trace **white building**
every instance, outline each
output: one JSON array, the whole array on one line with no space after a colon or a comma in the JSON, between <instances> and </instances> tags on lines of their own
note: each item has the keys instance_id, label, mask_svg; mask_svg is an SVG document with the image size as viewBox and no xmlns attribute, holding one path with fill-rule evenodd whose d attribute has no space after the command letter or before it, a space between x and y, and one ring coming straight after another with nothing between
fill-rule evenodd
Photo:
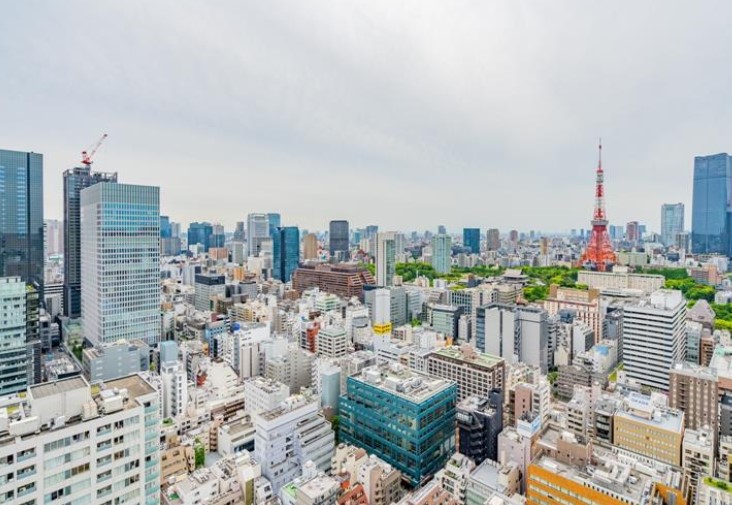
<instances>
[{"instance_id":1,"label":"white building","mask_svg":"<svg viewBox=\"0 0 732 505\"><path fill-rule=\"evenodd\" d=\"M318 356L329 358L339 358L346 355L348 348L348 338L345 329L340 326L332 325L319 331L316 337L316 348Z\"/></svg>"},{"instance_id":2,"label":"white building","mask_svg":"<svg viewBox=\"0 0 732 505\"><path fill-rule=\"evenodd\" d=\"M0 349L0 395L4 395L24 391L27 386L27 379L26 322L26 284L18 277L0 277L0 334L0 341L2 345Z\"/></svg>"},{"instance_id":3,"label":"white building","mask_svg":"<svg viewBox=\"0 0 732 505\"><path fill-rule=\"evenodd\" d=\"M675 361L683 361L686 347L686 328L685 324L686 308L685 300L681 291L662 289L654 292L650 297L635 304L626 305L624 309L622 353L624 362L624 372L628 378L642 385L665 391L669 390L669 371Z\"/></svg>"},{"instance_id":4,"label":"white building","mask_svg":"<svg viewBox=\"0 0 732 505\"><path fill-rule=\"evenodd\" d=\"M313 461L319 470L326 471L330 468L331 456L335 447L334 436L331 426L319 412L319 399L309 394L291 396L275 409L259 413L255 417L255 458L262 466L262 474L270 480L276 494L282 486L298 477L306 461Z\"/></svg>"},{"instance_id":5,"label":"white building","mask_svg":"<svg viewBox=\"0 0 732 505\"><path fill-rule=\"evenodd\" d=\"M173 341L165 341L160 343L160 374L162 385L163 407L162 411L165 418L174 418L184 413L188 404L188 377L184 366L178 359L178 353L177 344Z\"/></svg>"},{"instance_id":6,"label":"white building","mask_svg":"<svg viewBox=\"0 0 732 505\"><path fill-rule=\"evenodd\" d=\"M141 339L149 345L155 345L160 339L161 328L160 315L160 219L158 187L102 182L81 190L81 244L82 318L85 336L94 343L107 343L125 340Z\"/></svg>"},{"instance_id":7,"label":"white building","mask_svg":"<svg viewBox=\"0 0 732 505\"><path fill-rule=\"evenodd\" d=\"M274 409L290 396L290 389L287 385L277 381L260 377L255 377L244 382L244 386L245 408L248 413L253 415L257 413Z\"/></svg>"},{"instance_id":8,"label":"white building","mask_svg":"<svg viewBox=\"0 0 732 505\"><path fill-rule=\"evenodd\" d=\"M382 232L377 234L376 243L376 281L378 286L389 286L393 285L393 279L396 274L396 262L395 258L396 250L396 241L395 232Z\"/></svg>"},{"instance_id":9,"label":"white building","mask_svg":"<svg viewBox=\"0 0 732 505\"><path fill-rule=\"evenodd\" d=\"M160 490L159 419L158 392L139 375L131 376L106 382L104 387L95 386L93 390L83 378L77 377L31 386L25 398L7 397L0 400L0 467L3 475L0 479L0 501L17 504L42 503L62 503L110 505L114 503L158 503Z\"/></svg>"}]
</instances>

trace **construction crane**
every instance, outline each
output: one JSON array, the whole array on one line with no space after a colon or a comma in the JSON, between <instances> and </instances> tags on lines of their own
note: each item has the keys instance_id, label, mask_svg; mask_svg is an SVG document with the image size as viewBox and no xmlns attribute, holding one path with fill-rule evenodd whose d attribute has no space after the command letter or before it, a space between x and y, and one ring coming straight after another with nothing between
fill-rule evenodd
<instances>
[{"instance_id":1,"label":"construction crane","mask_svg":"<svg viewBox=\"0 0 732 505\"><path fill-rule=\"evenodd\" d=\"M86 150L82 151L82 163L88 167L93 163L93 158L96 152L101 145L107 137L108 135L105 133L94 145Z\"/></svg>"}]
</instances>

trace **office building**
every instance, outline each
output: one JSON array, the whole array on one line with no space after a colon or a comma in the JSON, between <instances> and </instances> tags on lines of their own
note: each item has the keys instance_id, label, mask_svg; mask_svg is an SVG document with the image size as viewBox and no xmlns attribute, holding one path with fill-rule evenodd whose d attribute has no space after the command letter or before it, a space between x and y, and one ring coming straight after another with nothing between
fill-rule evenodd
<instances>
[{"instance_id":1,"label":"office building","mask_svg":"<svg viewBox=\"0 0 732 505\"><path fill-rule=\"evenodd\" d=\"M394 277L396 274L396 265L395 232L382 232L377 234L376 239L376 283L380 286L389 286L393 285Z\"/></svg>"},{"instance_id":2,"label":"office building","mask_svg":"<svg viewBox=\"0 0 732 505\"><path fill-rule=\"evenodd\" d=\"M730 220L729 203L732 198L729 191L732 186L732 167L727 152L713 155L695 157L694 164L692 214L692 231L691 246L694 254L711 254L715 253L727 256L732 256L730 245Z\"/></svg>"},{"instance_id":3,"label":"office building","mask_svg":"<svg viewBox=\"0 0 732 505\"><path fill-rule=\"evenodd\" d=\"M498 436L503 429L503 394L501 389L493 389L485 396L471 396L458 403L456 413L457 424L459 435L459 452L473 460L478 465L487 459L498 462Z\"/></svg>"},{"instance_id":4,"label":"office building","mask_svg":"<svg viewBox=\"0 0 732 505\"><path fill-rule=\"evenodd\" d=\"M0 277L19 277L21 281L35 286L43 300L44 266L43 167L43 154L4 150L0 150Z\"/></svg>"},{"instance_id":5,"label":"office building","mask_svg":"<svg viewBox=\"0 0 732 505\"><path fill-rule=\"evenodd\" d=\"M269 411L276 408L290 396L290 390L288 386L279 382L257 376L244 381L244 394L246 413L254 415L264 411Z\"/></svg>"},{"instance_id":6,"label":"office building","mask_svg":"<svg viewBox=\"0 0 732 505\"><path fill-rule=\"evenodd\" d=\"M202 247L201 252L207 252L212 246L211 242L213 233L213 226L207 222L198 223L200 222L191 222L187 232L187 244L189 248L192 246L199 245Z\"/></svg>"},{"instance_id":7,"label":"office building","mask_svg":"<svg viewBox=\"0 0 732 505\"><path fill-rule=\"evenodd\" d=\"M160 363L159 368L162 385L162 397L163 401L162 410L164 418L174 418L185 413L188 403L188 381L186 369L178 358L178 344L174 341L165 341L159 343L160 357Z\"/></svg>"},{"instance_id":8,"label":"office building","mask_svg":"<svg viewBox=\"0 0 732 505\"><path fill-rule=\"evenodd\" d=\"M308 233L303 236L303 260L314 260L318 258L318 243L316 235L312 233Z\"/></svg>"},{"instance_id":9,"label":"office building","mask_svg":"<svg viewBox=\"0 0 732 505\"><path fill-rule=\"evenodd\" d=\"M707 474L700 480L696 498L693 503L696 505L732 505L732 488L729 482L723 479L719 479Z\"/></svg>"},{"instance_id":10,"label":"office building","mask_svg":"<svg viewBox=\"0 0 732 505\"><path fill-rule=\"evenodd\" d=\"M626 228L625 237L626 241L634 243L640 241L640 234L639 225L638 221L631 221L626 224Z\"/></svg>"},{"instance_id":11,"label":"office building","mask_svg":"<svg viewBox=\"0 0 732 505\"><path fill-rule=\"evenodd\" d=\"M486 240L487 238L486 246L487 251L498 251L501 246L500 233L498 229L493 228L487 230Z\"/></svg>"},{"instance_id":12,"label":"office building","mask_svg":"<svg viewBox=\"0 0 732 505\"><path fill-rule=\"evenodd\" d=\"M329 228L329 250L331 256L335 256L339 253L341 253L344 260L348 259L348 253L350 249L349 242L349 223L345 220L336 220L330 221Z\"/></svg>"},{"instance_id":13,"label":"office building","mask_svg":"<svg viewBox=\"0 0 732 505\"><path fill-rule=\"evenodd\" d=\"M505 371L506 365L504 359L477 351L467 343L458 347L452 346L439 349L429 354L426 359L426 372L433 376L456 382L458 389L458 402L474 395L483 398L488 397L493 390L503 391L505 380Z\"/></svg>"},{"instance_id":14,"label":"office building","mask_svg":"<svg viewBox=\"0 0 732 505\"><path fill-rule=\"evenodd\" d=\"M275 228L272 235L273 241L273 278L286 283L291 282L293 274L299 265L300 259L300 239L298 227L291 226Z\"/></svg>"},{"instance_id":15,"label":"office building","mask_svg":"<svg viewBox=\"0 0 732 505\"><path fill-rule=\"evenodd\" d=\"M691 498L695 498L701 481L704 477L714 475L715 469L715 457L716 447L715 442L716 436L706 429L695 430L687 428L684 433L682 449L682 466L689 478L689 489Z\"/></svg>"},{"instance_id":16,"label":"office building","mask_svg":"<svg viewBox=\"0 0 732 505\"><path fill-rule=\"evenodd\" d=\"M320 356L333 359L343 357L347 354L349 341L346 331L342 326L332 325L319 331L316 337L317 345L317 354Z\"/></svg>"},{"instance_id":17,"label":"office building","mask_svg":"<svg viewBox=\"0 0 732 505\"><path fill-rule=\"evenodd\" d=\"M101 182L86 188L81 193L82 309L82 318L85 337L94 343L107 343L125 340L141 339L150 345L158 344L161 332L160 307L159 188L155 187Z\"/></svg>"},{"instance_id":18,"label":"office building","mask_svg":"<svg viewBox=\"0 0 732 505\"><path fill-rule=\"evenodd\" d=\"M605 308L600 306L600 290L595 288L583 290L584 289L567 288L552 284L550 288L548 299L544 303L544 307L547 311L549 315L554 315L569 308L574 314L575 320L583 321L594 333L594 343L598 343L603 337L603 328Z\"/></svg>"},{"instance_id":19,"label":"office building","mask_svg":"<svg viewBox=\"0 0 732 505\"><path fill-rule=\"evenodd\" d=\"M26 397L12 399L5 410L8 415L0 426L0 466L4 475L0 482L0 501L17 504L42 503L73 503L102 504L125 503L158 503L160 498L159 415L158 392L141 376L134 375L92 387L80 376L28 387Z\"/></svg>"},{"instance_id":20,"label":"office building","mask_svg":"<svg viewBox=\"0 0 732 505\"><path fill-rule=\"evenodd\" d=\"M85 378L91 383L95 384L146 371L150 369L150 348L144 341L138 339L128 341L124 340L85 348L82 353L82 366Z\"/></svg>"},{"instance_id":21,"label":"office building","mask_svg":"<svg viewBox=\"0 0 732 505\"><path fill-rule=\"evenodd\" d=\"M619 410L615 412L612 423L613 435L613 444L620 448L626 449L661 462L676 466L681 466L682 460L682 445L684 429L684 413L678 410L655 406L651 397L638 393L633 392L628 395Z\"/></svg>"},{"instance_id":22,"label":"office building","mask_svg":"<svg viewBox=\"0 0 732 505\"><path fill-rule=\"evenodd\" d=\"M639 290L647 295L663 287L665 283L665 278L661 275L637 273L619 272L601 272L581 270L578 273L577 283L586 285L591 289L599 289L601 292L607 290L611 291L624 290Z\"/></svg>"},{"instance_id":23,"label":"office building","mask_svg":"<svg viewBox=\"0 0 732 505\"><path fill-rule=\"evenodd\" d=\"M448 273L451 271L452 259L452 246L450 236L442 234L438 234L432 237L431 245L432 247L432 265L435 271L440 274Z\"/></svg>"},{"instance_id":24,"label":"office building","mask_svg":"<svg viewBox=\"0 0 732 505\"><path fill-rule=\"evenodd\" d=\"M412 486L417 487L428 481L438 470L442 468L455 451L455 412L457 388L455 383L413 371L398 364L392 363L364 369L361 374L347 378L347 391L340 399L340 440L360 447L384 460L400 471ZM394 423L393 419L405 419L404 423ZM414 443L405 444L408 439Z\"/></svg>"},{"instance_id":25,"label":"office building","mask_svg":"<svg viewBox=\"0 0 732 505\"><path fill-rule=\"evenodd\" d=\"M247 217L247 242L249 254L251 256L259 256L262 251L262 244L264 240L270 237L269 221L267 214L257 213L250 213Z\"/></svg>"},{"instance_id":26,"label":"office building","mask_svg":"<svg viewBox=\"0 0 732 505\"><path fill-rule=\"evenodd\" d=\"M666 247L675 245L677 235L684 232L684 214L685 210L683 202L674 204L663 204L661 212L661 241Z\"/></svg>"},{"instance_id":27,"label":"office building","mask_svg":"<svg viewBox=\"0 0 732 505\"><path fill-rule=\"evenodd\" d=\"M27 314L26 309L26 284L18 277L0 277L0 326L0 340L3 344L0 348L0 397L25 390L28 385L29 368L26 335Z\"/></svg>"},{"instance_id":28,"label":"office building","mask_svg":"<svg viewBox=\"0 0 732 505\"><path fill-rule=\"evenodd\" d=\"M209 311L212 307L212 297L221 296L225 296L226 292L225 279L224 275L212 274L195 274L195 284L194 305L197 311Z\"/></svg>"},{"instance_id":29,"label":"office building","mask_svg":"<svg viewBox=\"0 0 732 505\"><path fill-rule=\"evenodd\" d=\"M300 475L306 462L312 461L318 470L325 471L330 469L331 457L335 447L335 438L330 424L319 411L319 400L316 396L306 395L292 395L274 409L261 412L255 416L255 446L254 459L262 465L262 475L270 480L274 492L278 493L283 486Z\"/></svg>"},{"instance_id":30,"label":"office building","mask_svg":"<svg viewBox=\"0 0 732 505\"><path fill-rule=\"evenodd\" d=\"M716 433L718 428L719 398L719 389L716 375L713 370L706 367L702 367L688 362L680 362L674 364L670 370L669 391L668 395L670 407L684 412L686 429L700 430L706 427Z\"/></svg>"},{"instance_id":31,"label":"office building","mask_svg":"<svg viewBox=\"0 0 732 505\"><path fill-rule=\"evenodd\" d=\"M266 215L267 217L268 229L270 237L274 234L277 228L281 227L281 215L278 213L267 213Z\"/></svg>"},{"instance_id":32,"label":"office building","mask_svg":"<svg viewBox=\"0 0 732 505\"><path fill-rule=\"evenodd\" d=\"M463 308L455 305L434 304L430 304L426 306L427 316L427 320L432 329L443 335L452 341L458 340L458 330L460 318L463 314Z\"/></svg>"},{"instance_id":33,"label":"office building","mask_svg":"<svg viewBox=\"0 0 732 505\"><path fill-rule=\"evenodd\" d=\"M480 228L463 228L463 246L470 251L471 254L480 254Z\"/></svg>"},{"instance_id":34,"label":"office building","mask_svg":"<svg viewBox=\"0 0 732 505\"><path fill-rule=\"evenodd\" d=\"M321 292L331 293L347 300L352 297L363 298L363 286L376 285L376 280L369 270L358 264L332 264L302 265L294 271L292 282L294 289L301 293L312 288L318 288Z\"/></svg>"},{"instance_id":35,"label":"office building","mask_svg":"<svg viewBox=\"0 0 732 505\"><path fill-rule=\"evenodd\" d=\"M685 338L686 334L686 303L681 291L661 289L651 294L651 296L636 303L624 305L622 352L624 363L624 372L628 378L644 386L664 391L669 391L669 371L673 364L683 360L686 346Z\"/></svg>"},{"instance_id":36,"label":"office building","mask_svg":"<svg viewBox=\"0 0 732 505\"><path fill-rule=\"evenodd\" d=\"M518 307L511 305L493 303L478 308L477 312L475 341L477 350L496 356L501 357L510 362L514 362L514 357L523 362L532 366L540 367L542 373L546 373L548 369L548 358L549 324L547 312L543 309L533 306Z\"/></svg>"}]
</instances>

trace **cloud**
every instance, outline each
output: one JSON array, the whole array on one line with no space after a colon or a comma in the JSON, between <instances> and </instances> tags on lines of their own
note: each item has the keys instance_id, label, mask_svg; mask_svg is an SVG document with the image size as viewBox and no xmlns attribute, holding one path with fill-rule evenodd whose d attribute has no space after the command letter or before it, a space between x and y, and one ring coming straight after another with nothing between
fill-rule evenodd
<instances>
[{"instance_id":1,"label":"cloud","mask_svg":"<svg viewBox=\"0 0 732 505\"><path fill-rule=\"evenodd\" d=\"M329 219L346 218L355 226L377 223L386 229L429 229L443 223L453 230L471 226L561 231L590 225L597 137L603 136L610 222L641 220L658 229L661 203L683 201L689 209L693 155L727 150L729 105L726 92L730 75L724 52L732 40L725 23L732 9L726 2L614 2L604 6L576 0L567 2L353 2L127 2L114 4L80 1L59 3L23 2L7 6L0 22L0 59L8 70L0 81L0 147L43 151L46 161L46 215L61 216L61 172L78 161L79 152L105 131L111 136L97 156L96 169L119 172L121 181L162 186L162 210L177 221L216 220L230 227L249 212L280 210L284 222L324 230Z\"/></svg>"}]
</instances>

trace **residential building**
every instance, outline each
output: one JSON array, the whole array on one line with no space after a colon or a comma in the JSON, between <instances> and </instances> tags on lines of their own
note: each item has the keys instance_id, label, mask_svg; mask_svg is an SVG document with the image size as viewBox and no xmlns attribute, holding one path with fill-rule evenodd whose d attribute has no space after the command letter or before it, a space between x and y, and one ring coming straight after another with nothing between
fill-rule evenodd
<instances>
[{"instance_id":1,"label":"residential building","mask_svg":"<svg viewBox=\"0 0 732 505\"><path fill-rule=\"evenodd\" d=\"M439 349L427 355L425 372L433 376L456 382L458 390L458 402L473 396L484 398L488 397L493 390L497 389L502 392L505 384L505 359L476 351L470 344L464 344L458 347L452 346Z\"/></svg>"},{"instance_id":2,"label":"residential building","mask_svg":"<svg viewBox=\"0 0 732 505\"><path fill-rule=\"evenodd\" d=\"M663 289L653 292L650 297L633 304L624 305L622 354L624 362L624 372L628 378L644 386L664 391L669 391L669 371L673 364L683 360L686 346L685 332L686 303L681 291Z\"/></svg>"},{"instance_id":3,"label":"residential building","mask_svg":"<svg viewBox=\"0 0 732 505\"><path fill-rule=\"evenodd\" d=\"M700 481L697 495L694 505L732 505L732 487L729 482L722 479L718 479L711 476L704 476Z\"/></svg>"},{"instance_id":4,"label":"residential building","mask_svg":"<svg viewBox=\"0 0 732 505\"><path fill-rule=\"evenodd\" d=\"M684 412L686 429L700 430L706 427L716 434L718 426L719 404L719 392L717 378L713 370L686 362L674 363L670 371L669 390L668 396L670 407Z\"/></svg>"},{"instance_id":5,"label":"residential building","mask_svg":"<svg viewBox=\"0 0 732 505\"><path fill-rule=\"evenodd\" d=\"M316 351L319 356L330 358L340 358L346 355L348 350L348 339L346 331L342 326L332 325L319 331L316 337Z\"/></svg>"},{"instance_id":6,"label":"residential building","mask_svg":"<svg viewBox=\"0 0 732 505\"><path fill-rule=\"evenodd\" d=\"M438 234L432 237L431 245L432 247L432 265L435 271L439 274L449 273L451 270L452 258L452 244L450 236L443 234Z\"/></svg>"},{"instance_id":7,"label":"residential building","mask_svg":"<svg viewBox=\"0 0 732 505\"><path fill-rule=\"evenodd\" d=\"M467 249L473 254L480 254L480 228L463 228L463 246Z\"/></svg>"},{"instance_id":8,"label":"residential building","mask_svg":"<svg viewBox=\"0 0 732 505\"><path fill-rule=\"evenodd\" d=\"M393 285L396 272L396 256L395 232L378 232L376 238L376 284L384 287Z\"/></svg>"},{"instance_id":9,"label":"residential building","mask_svg":"<svg viewBox=\"0 0 732 505\"><path fill-rule=\"evenodd\" d=\"M161 335L160 302L159 187L100 182L81 190L82 316L85 337L94 343L108 343L123 340L143 339L149 345L157 344Z\"/></svg>"},{"instance_id":10,"label":"residential building","mask_svg":"<svg viewBox=\"0 0 732 505\"><path fill-rule=\"evenodd\" d=\"M273 410L290 396L290 390L287 385L270 379L266 379L258 376L245 381L244 384L244 395L246 412L252 415L265 411Z\"/></svg>"},{"instance_id":11,"label":"residential building","mask_svg":"<svg viewBox=\"0 0 732 505\"><path fill-rule=\"evenodd\" d=\"M261 412L255 416L255 427L256 431L254 459L262 465L262 475L270 480L273 490L277 493L286 483L290 482L300 475L306 462L311 460L321 472L330 469L331 456L335 447L334 436L330 423L319 413L319 398L308 394L290 396L279 406L271 410Z\"/></svg>"},{"instance_id":12,"label":"residential building","mask_svg":"<svg viewBox=\"0 0 732 505\"><path fill-rule=\"evenodd\" d=\"M0 464L5 478L0 479L0 497L4 502L21 504L49 502L109 504L116 503L158 503L160 490L159 421L158 393L150 383L139 375L131 375L93 388L80 376L28 387L26 397L9 398L5 404L7 416L0 426Z\"/></svg>"},{"instance_id":13,"label":"residential building","mask_svg":"<svg viewBox=\"0 0 732 505\"><path fill-rule=\"evenodd\" d=\"M455 453L447 463L445 467L436 474L434 480L438 482L442 488L450 494L457 504L464 504L466 500L467 485L472 471L476 466L475 462L466 456L460 453Z\"/></svg>"},{"instance_id":14,"label":"residential building","mask_svg":"<svg viewBox=\"0 0 732 505\"><path fill-rule=\"evenodd\" d=\"M714 442L716 437L713 433L705 429L700 430L686 429L683 436L682 455L682 467L686 471L689 478L690 497L696 497L700 482L704 477L714 475L715 469L715 458L716 446Z\"/></svg>"},{"instance_id":15,"label":"residential building","mask_svg":"<svg viewBox=\"0 0 732 505\"><path fill-rule=\"evenodd\" d=\"M347 378L347 392L340 399L340 440L363 448L379 457L399 470L412 486L419 486L428 480L444 465L455 450L455 410L457 391L455 383L413 371L396 363L365 368L361 374ZM399 418L407 421L397 425L391 420ZM404 440L413 440L405 447Z\"/></svg>"},{"instance_id":16,"label":"residential building","mask_svg":"<svg viewBox=\"0 0 732 505\"><path fill-rule=\"evenodd\" d=\"M728 203L732 197L730 190L732 186L732 167L727 152L713 155L695 157L694 164L692 213L692 240L691 248L695 254L721 254L727 256L732 256L730 248L730 213Z\"/></svg>"},{"instance_id":17,"label":"residential building","mask_svg":"<svg viewBox=\"0 0 732 505\"><path fill-rule=\"evenodd\" d=\"M189 398L188 391L188 380L185 368L178 358L178 344L174 341L164 341L159 344L160 358L160 367L159 372L162 383L162 395L163 401L162 410L164 418L174 418L185 413Z\"/></svg>"},{"instance_id":18,"label":"residential building","mask_svg":"<svg viewBox=\"0 0 732 505\"><path fill-rule=\"evenodd\" d=\"M503 391L497 388L492 390L485 396L471 396L458 403L456 413L457 424L459 435L459 452L479 464L486 460L498 461L498 437L503 429Z\"/></svg>"},{"instance_id":19,"label":"residential building","mask_svg":"<svg viewBox=\"0 0 732 505\"><path fill-rule=\"evenodd\" d=\"M676 240L676 236L684 231L684 213L685 211L683 203L677 203L673 204L663 204L661 212L661 241L666 247L675 245Z\"/></svg>"},{"instance_id":20,"label":"residential building","mask_svg":"<svg viewBox=\"0 0 732 505\"><path fill-rule=\"evenodd\" d=\"M64 255L64 281L63 286L64 315L68 317L81 317L81 222L80 218L81 208L81 191L85 188L101 182L117 183L117 173L110 173L92 172L88 164L83 167L76 167L65 171L63 175L64 215L63 243Z\"/></svg>"}]
</instances>

